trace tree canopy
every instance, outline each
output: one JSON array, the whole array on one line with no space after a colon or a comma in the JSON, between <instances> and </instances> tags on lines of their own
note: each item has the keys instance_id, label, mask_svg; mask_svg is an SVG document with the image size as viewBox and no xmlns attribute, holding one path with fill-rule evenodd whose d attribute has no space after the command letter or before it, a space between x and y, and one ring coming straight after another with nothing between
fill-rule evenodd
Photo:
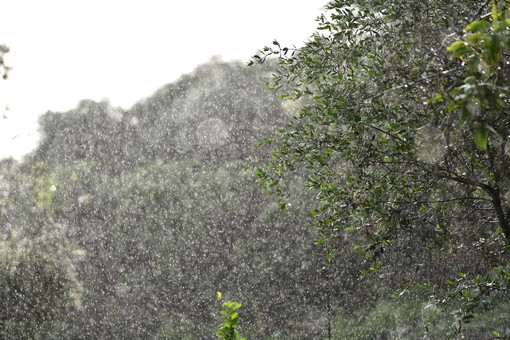
<instances>
[{"instance_id":1,"label":"tree canopy","mask_svg":"<svg viewBox=\"0 0 510 340\"><path fill-rule=\"evenodd\" d=\"M245 160L260 153L252 146L252 138L262 137L287 119L286 111L275 93L263 88L262 84L272 66L257 70L238 63L215 62L199 66L195 71L164 87L127 110L113 107L107 102L81 101L75 108L65 112L48 112L40 118L42 138L36 150L21 162L6 159L0 163L0 240L14 239L17 243L0 242L0 251L6 254L5 261L0 261L0 272L9 274L0 283L7 295L5 312L0 320L0 330L10 338L25 334L32 338L179 339L203 339L213 335L216 326L215 295L218 289L230 298L243 302L242 334L250 338L288 337L294 334L315 338L320 335L325 324L322 315L328 290L340 287L341 281L332 282L331 276L346 275L352 267L344 267L325 275L322 268L326 261L319 249L313 246L314 230L308 227L307 196L297 183L291 190L298 199L288 216L282 216L275 204L257 187L255 176L244 169ZM22 305L32 306L38 298L42 302L38 308L16 310ZM40 316L46 310L51 311L46 318ZM26 325L16 321L24 318L28 320Z\"/></svg>"},{"instance_id":2,"label":"tree canopy","mask_svg":"<svg viewBox=\"0 0 510 340\"><path fill-rule=\"evenodd\" d=\"M260 144L271 144L272 152L256 169L260 180L269 192L279 195L282 208L287 204L286 193L290 175L305 168L306 185L317 194L317 206L312 212L319 232L318 243L325 245L332 259L334 251L342 253L346 238L356 241L368 264L361 270L394 273L396 264L409 273L408 284L418 283L427 288L437 253L447 263L448 274L441 279L451 281L452 294L469 291L476 296L465 293L465 300L471 303L492 290L483 285L508 289L508 254L510 239L510 172L508 94L509 4L505 1L478 2L474 1L346 1L336 0L327 4L327 12L318 19L318 30L303 47L297 50L282 46L277 40L254 57L251 63L261 62L276 54L279 68L268 86L278 91L283 99L298 103L300 109L291 122ZM457 275L461 275L458 281L452 282L447 275ZM468 318L470 307L466 307L460 316Z\"/></svg>"}]
</instances>

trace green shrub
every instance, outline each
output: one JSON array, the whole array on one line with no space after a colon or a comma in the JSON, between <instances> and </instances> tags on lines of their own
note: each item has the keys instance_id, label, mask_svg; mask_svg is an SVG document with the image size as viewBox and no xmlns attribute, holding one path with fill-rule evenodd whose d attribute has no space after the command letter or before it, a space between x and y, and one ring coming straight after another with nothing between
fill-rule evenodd
<instances>
[{"instance_id":1,"label":"green shrub","mask_svg":"<svg viewBox=\"0 0 510 340\"><path fill-rule=\"evenodd\" d=\"M216 335L221 339L226 340L247 340L244 338L240 338L239 334L236 331L239 313L234 312L242 306L240 303L228 301L222 304L222 310L220 313L225 317L225 321L220 326L220 330L216 331ZM222 298L222 295L219 291L217 294L219 302Z\"/></svg>"}]
</instances>

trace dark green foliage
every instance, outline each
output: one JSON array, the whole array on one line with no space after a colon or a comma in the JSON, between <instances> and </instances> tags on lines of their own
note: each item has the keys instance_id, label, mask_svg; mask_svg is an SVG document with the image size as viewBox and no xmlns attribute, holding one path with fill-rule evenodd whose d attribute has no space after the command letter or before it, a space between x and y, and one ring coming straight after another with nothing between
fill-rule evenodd
<instances>
[{"instance_id":1,"label":"dark green foliage","mask_svg":"<svg viewBox=\"0 0 510 340\"><path fill-rule=\"evenodd\" d=\"M65 333L54 333L55 338L160 339L203 339L211 336L216 326L214 292L220 289L236 300L243 301L243 334L249 338L291 337L294 333L313 338L320 336L332 315L323 316L328 301L337 307L348 297L335 297L329 292L355 286L331 279L356 269L350 266L326 269L327 263L322 249L313 245L314 231L309 225L309 195L297 179L290 187L296 198L289 215L283 215L275 204L258 189L254 174L245 170L244 163L260 154L251 144L253 138L263 136L287 119L287 112L276 95L260 86L265 75L237 64L216 63L201 67L124 112L115 109L105 102L82 101L76 109L63 113L47 113L41 120L43 136L39 148L21 164L5 161L2 165L1 209L2 235L15 230L22 236L45 235L44 224L56 223L73 248L82 249L83 258L76 266L76 276L83 289L80 308L69 311L63 321L67 326Z\"/></svg>"},{"instance_id":2,"label":"dark green foliage","mask_svg":"<svg viewBox=\"0 0 510 340\"><path fill-rule=\"evenodd\" d=\"M256 170L260 180L268 192L278 194L281 205L285 207L287 183L296 170L305 169L306 186L316 193L317 201L313 214L319 233L318 242L336 254L340 266L347 246L354 243L367 261L359 270L381 276L384 289L427 283L436 288L439 297L443 289L459 295L443 281L459 272L467 273L469 278L484 277L492 271L507 267L510 211L507 195L510 191L508 154L507 71L506 59L508 2L504 1L481 3L470 1L336 1L330 2L327 13L318 19L318 31L300 50L292 51L275 42L253 58L256 63L276 54L280 66L268 86L278 91L282 98L297 103L300 108L299 114L272 137L262 142L274 148ZM464 317L474 301L460 304ZM504 281L499 290L508 289L508 281Z\"/></svg>"},{"instance_id":3,"label":"dark green foliage","mask_svg":"<svg viewBox=\"0 0 510 340\"><path fill-rule=\"evenodd\" d=\"M82 101L77 108L64 113L49 112L41 118L42 139L38 148L20 164L7 160L0 164L0 226L4 241L16 232L30 263L41 263L42 271L65 285L54 298L43 331L29 322L25 328L37 337L64 339L208 339L217 327L214 293L219 290L243 304L242 334L251 339L312 339L349 334L349 338L402 334L411 336L398 327L420 327L434 312L447 311L456 327L430 329L429 336L469 334L470 317L491 309L503 311L489 296L504 297L508 284L506 218L508 183L506 117L502 112L507 97L483 92L482 78L474 78L480 88L469 101L490 100L479 111L458 99L474 69L458 60L480 57L454 41L473 38L461 32L471 21L470 32L495 33L494 23L484 24L488 8L472 1L372 1L333 1L329 12L318 19L319 30L301 50L281 47L277 41L256 60L276 52L278 68L271 62L250 69L236 63L211 62L124 111L103 102ZM16 277L27 276L27 292L37 297L39 280L49 276L18 271ZM396 314L384 299L391 294L409 299ZM423 310L421 292L445 301ZM257 179L271 192L279 194L279 205L263 195L257 186ZM237 323L234 303L224 309L229 327ZM493 66L495 84L502 86L507 73ZM31 246L45 243L56 229L60 246ZM269 86L279 90L283 100L260 86L273 73ZM278 133L262 140L260 150L252 148L252 139L269 136L276 127ZM492 330L504 331L505 314L501 312ZM17 247L5 247L6 259L17 258ZM366 310L375 311L354 321L348 317ZM488 47L495 55L484 55L496 66L498 51ZM74 303L72 292L80 292L81 304ZM5 318L18 318L11 308ZM256 174L244 169L255 163ZM17 309L22 302L17 297L12 305ZM40 319L35 308L30 320ZM424 291L412 290L418 283Z\"/></svg>"},{"instance_id":4,"label":"dark green foliage","mask_svg":"<svg viewBox=\"0 0 510 340\"><path fill-rule=\"evenodd\" d=\"M57 226L52 226L52 230L47 230L44 235L36 238L25 239L12 233L8 239L0 242L0 339L46 339L60 334L64 334L69 326L66 322L67 313L80 307L82 290L81 285L77 278L75 263L80 256L79 249L73 251L71 244L60 236L61 229Z\"/></svg>"},{"instance_id":5,"label":"dark green foliage","mask_svg":"<svg viewBox=\"0 0 510 340\"><path fill-rule=\"evenodd\" d=\"M307 321L312 310L321 309L330 280L316 271L315 260L321 262L322 252L310 243L313 236L304 224L301 230L294 229L306 217L306 213L296 211L294 216L282 216L276 207L262 197L255 186L253 176L243 170L240 163L226 164L220 167L206 167L196 162L181 161L170 164L158 163L141 166L119 177L102 177L96 173L92 164L78 163L58 169L54 175L58 188L52 199L55 218L68 223L69 236L87 251L80 272L85 290L82 314L88 316L83 327L91 334L109 334L114 337L151 337L156 325L166 323L167 316L179 316L202 325L194 327L194 335L198 337L209 332L213 324L210 292L219 288L243 299L246 307L246 334L257 334L261 336L292 327L289 322L277 317L285 312L292 321ZM292 236L286 235L285 230L292 226L294 230ZM263 322L267 318L275 318L273 323ZM286 301L292 296L294 303L290 305ZM306 289L310 283L315 289Z\"/></svg>"}]
</instances>

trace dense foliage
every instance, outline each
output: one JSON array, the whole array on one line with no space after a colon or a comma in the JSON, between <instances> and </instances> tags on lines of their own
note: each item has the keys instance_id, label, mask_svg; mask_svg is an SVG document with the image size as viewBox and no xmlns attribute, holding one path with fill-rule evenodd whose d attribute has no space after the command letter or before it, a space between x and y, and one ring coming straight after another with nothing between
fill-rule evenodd
<instances>
[{"instance_id":1,"label":"dense foliage","mask_svg":"<svg viewBox=\"0 0 510 340\"><path fill-rule=\"evenodd\" d=\"M281 205L285 207L288 175L306 167L306 185L317 193L318 203L313 213L319 232L318 243L323 244L341 260L347 239L355 241L368 262L362 271L400 281L403 288L417 283L435 293L445 286L450 286L447 300L458 296L462 299L455 334L460 336L464 322L469 321L478 305L487 295L507 291L509 287L508 254L510 239L510 173L508 95L509 4L505 1L478 2L474 1L337 1L328 4L328 12L319 18L319 30L302 49L294 50L282 46L276 41L253 58L261 63L273 54L278 56L279 68L268 85L281 93L282 98L299 103L301 110L289 124L263 143L273 145L273 152L257 170L260 179L268 191L279 195Z\"/></svg>"},{"instance_id":2,"label":"dense foliage","mask_svg":"<svg viewBox=\"0 0 510 340\"><path fill-rule=\"evenodd\" d=\"M72 262L78 254L72 252L72 248L70 243L60 239L58 232L47 230L44 236L33 239L18 239L14 233L7 240L0 242L0 337L4 339L16 339L49 337L62 333L66 324L60 321L66 317L66 313L79 307L81 302L81 286L77 278L76 268Z\"/></svg>"},{"instance_id":3,"label":"dense foliage","mask_svg":"<svg viewBox=\"0 0 510 340\"><path fill-rule=\"evenodd\" d=\"M320 19L318 30L301 49L285 48L276 41L253 59L266 62L251 69L237 63L209 62L124 111L105 102L83 101L69 112L46 112L40 120L42 138L36 150L22 161L0 161L0 337L12 339L192 339L239 338L238 332L248 339L334 339L489 337L508 328L508 273L510 166L508 119L507 52L510 46L508 12L506 1L347 1L335 0ZM238 326L238 302L223 303L221 320L217 311L216 291L242 303L242 319ZM279 197L278 204L260 190L257 181ZM252 148L253 139L260 139L260 149ZM260 86L272 77L268 84L276 93ZM254 163L255 173L245 170Z\"/></svg>"},{"instance_id":4,"label":"dense foliage","mask_svg":"<svg viewBox=\"0 0 510 340\"><path fill-rule=\"evenodd\" d=\"M21 163L5 159L1 164L1 216L2 249L9 255L1 267L18 281L0 281L8 289L21 280L36 291L27 293L26 299L39 299L41 311L53 310L44 320L36 316L37 310L20 316L37 325L46 324L44 330L16 323L17 314L6 308L3 326L33 338L182 339L212 339L218 323L214 293L219 290L234 300L243 302L242 334L249 338L279 338L297 334L313 338L321 334L329 321L323 316L329 291L345 284L340 280L333 282L331 276L350 276L351 266L325 273L326 262L321 249L313 246L315 235L308 219L308 195L297 182L293 190L297 200L289 215L282 215L277 206L258 189L255 176L244 169L246 158L258 156L251 139L267 134L286 120L287 113L277 96L261 86L272 66L263 73L235 63L214 62L199 67L196 71L163 88L125 112L104 102L82 101L77 108L66 112L48 112L41 119L42 138L39 147ZM18 261L21 246L29 248L32 255L23 256L26 266L11 267ZM22 268L40 268L36 279ZM37 286L42 285L53 294L43 298L46 292ZM8 300L23 305L22 298ZM19 246L8 246L13 238Z\"/></svg>"}]
</instances>

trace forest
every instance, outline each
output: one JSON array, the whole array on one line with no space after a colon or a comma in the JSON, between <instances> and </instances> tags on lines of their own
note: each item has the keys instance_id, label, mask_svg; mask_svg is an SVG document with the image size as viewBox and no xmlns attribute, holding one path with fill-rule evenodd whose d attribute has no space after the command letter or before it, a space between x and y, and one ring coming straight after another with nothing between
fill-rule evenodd
<instances>
[{"instance_id":1,"label":"forest","mask_svg":"<svg viewBox=\"0 0 510 340\"><path fill-rule=\"evenodd\" d=\"M0 339L251 339L510 339L510 130L509 99L510 2L503 0L475 1L334 0L317 20L317 29L301 48L287 47L274 39L247 63L210 60L126 110L101 101L84 100L67 112L45 112L39 120L41 139L36 149L22 160L0 160ZM7 78L8 68L0 58L0 74ZM237 326L226 336L229 324ZM9 49L2 45L0 57Z\"/></svg>"}]
</instances>

